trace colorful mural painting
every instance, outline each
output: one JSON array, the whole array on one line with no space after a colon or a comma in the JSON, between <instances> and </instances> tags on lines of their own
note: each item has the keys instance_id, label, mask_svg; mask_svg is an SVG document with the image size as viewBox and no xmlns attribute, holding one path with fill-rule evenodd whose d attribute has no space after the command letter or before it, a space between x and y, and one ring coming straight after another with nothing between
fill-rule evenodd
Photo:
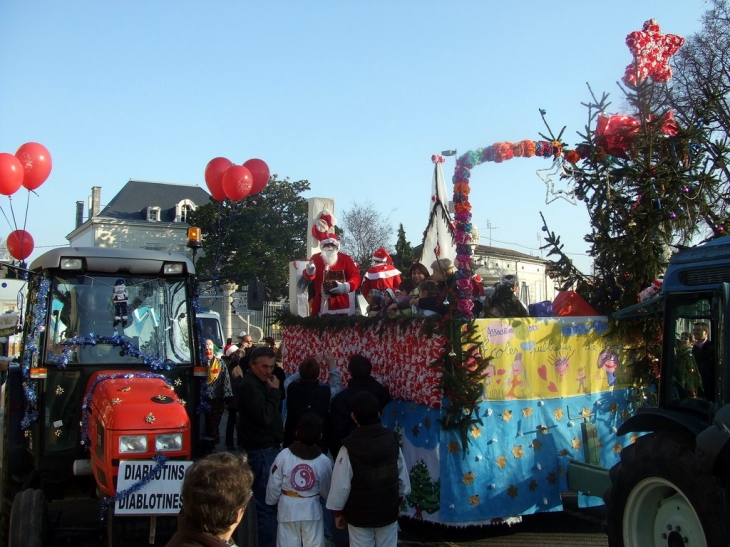
<instances>
[{"instance_id":1,"label":"colorful mural painting","mask_svg":"<svg viewBox=\"0 0 730 547\"><path fill-rule=\"evenodd\" d=\"M610 467L618 461L621 449L633 439L616 437L616 428L632 414L631 389L631 365L639 356L611 337L607 318L601 317L477 319L479 351L483 357L492 356L483 378L483 394L475 411L481 420L469 430L469 445L463 447L457 430L442 429L442 409L450 404L437 387L439 374L432 364L443 354L443 337L429 338L419 333L417 322L404 331L395 326L352 333L352 329L326 333L314 340L301 327L284 329L284 360L286 372L292 372L304 356L322 354L326 348L337 349L336 358L344 373L349 356L359 352L373 361L374 376L391 389L394 400L384 411L383 423L398 433L409 469L413 492L404 502L404 513L413 518L457 526L480 525L542 511L562 510L560 494L566 456L584 462L582 422L596 423L601 465ZM601 501L581 495L581 505L590 505Z\"/></svg>"}]
</instances>

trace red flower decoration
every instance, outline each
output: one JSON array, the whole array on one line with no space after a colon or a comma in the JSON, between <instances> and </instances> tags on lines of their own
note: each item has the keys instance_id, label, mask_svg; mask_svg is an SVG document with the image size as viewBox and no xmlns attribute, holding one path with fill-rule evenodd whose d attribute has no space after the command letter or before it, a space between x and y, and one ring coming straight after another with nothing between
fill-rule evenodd
<instances>
[{"instance_id":1,"label":"red flower decoration","mask_svg":"<svg viewBox=\"0 0 730 547\"><path fill-rule=\"evenodd\" d=\"M436 164L437 163L441 163L442 165L445 161L445 158L442 156L437 154L433 154L431 158L432 162Z\"/></svg>"},{"instance_id":2,"label":"red flower decoration","mask_svg":"<svg viewBox=\"0 0 730 547\"><path fill-rule=\"evenodd\" d=\"M684 38L673 34L663 35L655 19L650 19L644 23L642 31L634 31L627 35L626 43L634 57L634 62L627 66L623 79L624 83L636 85L649 77L655 82L668 82L672 76L672 70L668 63L669 59L675 54L684 43Z\"/></svg>"}]
</instances>

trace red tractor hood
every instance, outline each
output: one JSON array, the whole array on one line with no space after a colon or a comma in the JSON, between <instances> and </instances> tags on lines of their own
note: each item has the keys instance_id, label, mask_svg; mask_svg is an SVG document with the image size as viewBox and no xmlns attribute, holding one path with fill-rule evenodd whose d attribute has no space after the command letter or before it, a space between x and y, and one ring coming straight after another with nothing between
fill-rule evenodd
<instances>
[{"instance_id":1,"label":"red tractor hood","mask_svg":"<svg viewBox=\"0 0 730 547\"><path fill-rule=\"evenodd\" d=\"M137 371L107 371L95 373L90 377L87 387L87 393L93 389L89 406L92 415L99 419L105 428L111 430L131 430L152 429L159 430L188 428L190 424L186 409L180 402L172 387L161 378L149 377L149 373L141 373ZM123 374L129 377L117 377Z\"/></svg>"}]
</instances>

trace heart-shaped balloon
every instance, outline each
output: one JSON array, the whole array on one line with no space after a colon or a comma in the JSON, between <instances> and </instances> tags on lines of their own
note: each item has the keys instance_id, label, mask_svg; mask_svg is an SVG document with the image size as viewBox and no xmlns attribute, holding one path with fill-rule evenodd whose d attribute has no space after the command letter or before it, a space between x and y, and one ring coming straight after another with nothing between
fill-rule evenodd
<instances>
[{"instance_id":1,"label":"heart-shaped balloon","mask_svg":"<svg viewBox=\"0 0 730 547\"><path fill-rule=\"evenodd\" d=\"M34 142L24 143L17 151L15 155L20 161L24 170L24 175L22 185L29 190L34 190L43 184L50 174L52 167L52 162L50 154L44 145Z\"/></svg>"},{"instance_id":2,"label":"heart-shaped balloon","mask_svg":"<svg viewBox=\"0 0 730 547\"><path fill-rule=\"evenodd\" d=\"M21 186L23 182L24 173L23 166L16 156L8 153L0 153L0 194L9 196L15 193Z\"/></svg>"},{"instance_id":3,"label":"heart-shaped balloon","mask_svg":"<svg viewBox=\"0 0 730 547\"><path fill-rule=\"evenodd\" d=\"M234 164L229 160L222 157L218 157L211 160L207 165L205 171L205 178L206 184L213 198L217 201L221 201L226 198L226 194L223 189L222 184L222 180L224 173Z\"/></svg>"},{"instance_id":4,"label":"heart-shaped balloon","mask_svg":"<svg viewBox=\"0 0 730 547\"><path fill-rule=\"evenodd\" d=\"M268 165L261 159L254 158L246 161L243 166L250 170L253 180L253 185L249 194L250 195L257 194L268 184L270 177L270 171Z\"/></svg>"},{"instance_id":5,"label":"heart-shaped balloon","mask_svg":"<svg viewBox=\"0 0 730 547\"><path fill-rule=\"evenodd\" d=\"M223 174L222 186L226 196L233 201L237 201L246 197L250 193L253 183L252 177L250 172L245 166L233 165Z\"/></svg>"}]
</instances>

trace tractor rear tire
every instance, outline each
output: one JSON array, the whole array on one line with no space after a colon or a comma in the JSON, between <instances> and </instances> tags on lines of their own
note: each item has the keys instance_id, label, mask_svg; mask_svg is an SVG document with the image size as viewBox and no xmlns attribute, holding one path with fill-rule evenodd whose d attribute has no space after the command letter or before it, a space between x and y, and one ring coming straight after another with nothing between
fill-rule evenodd
<instances>
[{"instance_id":1,"label":"tractor rear tire","mask_svg":"<svg viewBox=\"0 0 730 547\"><path fill-rule=\"evenodd\" d=\"M10 516L8 547L43 547L47 545L48 521L48 506L43 491L34 489L27 489L17 493L14 499Z\"/></svg>"},{"instance_id":2,"label":"tractor rear tire","mask_svg":"<svg viewBox=\"0 0 730 547\"><path fill-rule=\"evenodd\" d=\"M639 438L621 452L621 461L610 470L611 486L604 497L606 502L609 545L613 547L653 547L664 546L727 547L727 521L723 491L715 478L701 471L695 458L693 439L665 433L652 433Z\"/></svg>"}]
</instances>

